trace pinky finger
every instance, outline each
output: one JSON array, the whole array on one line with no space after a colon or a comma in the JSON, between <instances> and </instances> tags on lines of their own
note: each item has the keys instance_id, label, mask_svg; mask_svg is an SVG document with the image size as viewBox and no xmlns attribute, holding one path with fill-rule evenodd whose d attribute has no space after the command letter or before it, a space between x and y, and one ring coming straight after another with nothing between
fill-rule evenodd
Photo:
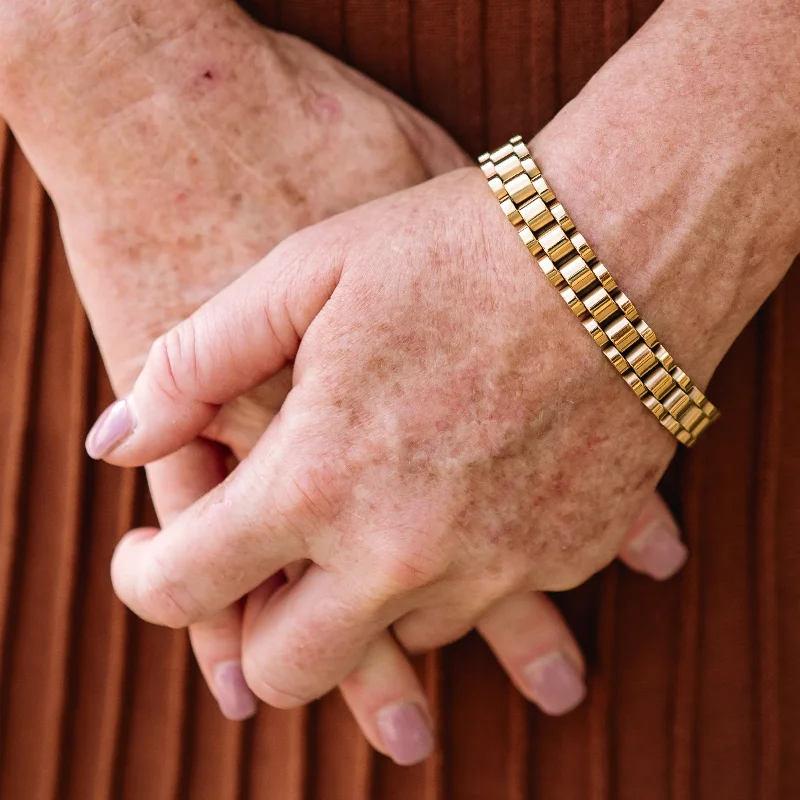
<instances>
[{"instance_id":1,"label":"pinky finger","mask_svg":"<svg viewBox=\"0 0 800 800\"><path fill-rule=\"evenodd\" d=\"M548 715L562 715L576 708L583 700L586 694L584 675L585 668L581 651L556 607L544 594L532 592L508 596L495 605L479 621L477 629L490 647L512 681L524 696L538 705Z\"/></svg>"},{"instance_id":2,"label":"pinky finger","mask_svg":"<svg viewBox=\"0 0 800 800\"><path fill-rule=\"evenodd\" d=\"M427 700L415 672L406 655L388 632L384 632L370 646L360 664L340 685L343 696L365 736L376 749L387 755L400 765L416 764L429 756L435 748L432 720Z\"/></svg>"}]
</instances>

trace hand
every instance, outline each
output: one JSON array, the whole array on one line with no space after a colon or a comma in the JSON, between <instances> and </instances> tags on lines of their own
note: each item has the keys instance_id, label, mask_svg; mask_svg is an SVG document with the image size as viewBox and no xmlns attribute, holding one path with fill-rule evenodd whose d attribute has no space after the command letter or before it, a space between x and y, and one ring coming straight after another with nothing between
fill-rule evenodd
<instances>
[{"instance_id":1,"label":"hand","mask_svg":"<svg viewBox=\"0 0 800 800\"><path fill-rule=\"evenodd\" d=\"M389 624L406 650L420 651L451 641L531 589L564 589L576 585L613 558L673 453L673 441L638 404L534 266L477 169L461 170L333 219L290 238L245 276L156 343L131 396L110 413L129 435L106 457L117 464L143 463L164 456L208 428L221 406L295 359L293 390L257 446L227 480L160 532L137 531L123 541L114 560L113 577L118 596L145 619L178 627L207 616L246 595L286 565L305 559L312 563L296 583L247 597L242 660L249 685L266 702L285 707L314 699L351 674ZM530 696L525 639L510 636L500 660Z\"/></svg>"}]
</instances>

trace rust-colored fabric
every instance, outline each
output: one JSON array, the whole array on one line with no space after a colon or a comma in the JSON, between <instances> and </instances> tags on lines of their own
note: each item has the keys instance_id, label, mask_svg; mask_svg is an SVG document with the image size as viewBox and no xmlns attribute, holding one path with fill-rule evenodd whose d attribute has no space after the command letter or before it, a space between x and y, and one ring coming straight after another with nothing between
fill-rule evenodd
<instances>
[{"instance_id":1,"label":"rust-colored fabric","mask_svg":"<svg viewBox=\"0 0 800 800\"><path fill-rule=\"evenodd\" d=\"M0 799L5 800L402 800L791 800L800 796L800 683L794 673L800 654L800 416L800 340L788 323L789 298L800 293L800 274L794 273L742 336L716 376L711 397L725 398L723 419L691 455L681 454L664 487L682 519L693 556L682 576L662 587L616 566L560 601L589 655L591 693L585 706L562 720L545 719L516 694L483 644L475 636L419 662L439 716L442 746L437 758L415 769L401 769L371 754L337 695L307 710L285 713L265 709L253 723L236 725L223 721L195 669L185 636L139 623L114 600L108 577L109 557L120 531L153 517L140 476L87 462L81 444L87 425L112 397L66 267L53 212L14 141L1 135L0 371ZM266 22L314 41L381 81L441 121L472 154L517 132L531 134L548 120L653 11L652 0L249 0L247 7Z\"/></svg>"}]
</instances>

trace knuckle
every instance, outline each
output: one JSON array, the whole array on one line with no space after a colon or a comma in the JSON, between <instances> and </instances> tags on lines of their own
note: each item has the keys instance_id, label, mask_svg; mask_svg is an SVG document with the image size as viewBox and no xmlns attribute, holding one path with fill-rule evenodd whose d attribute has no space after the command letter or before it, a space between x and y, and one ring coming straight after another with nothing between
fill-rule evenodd
<instances>
[{"instance_id":1,"label":"knuckle","mask_svg":"<svg viewBox=\"0 0 800 800\"><path fill-rule=\"evenodd\" d=\"M156 385L159 391L168 398L174 400L192 387L198 386L200 382L200 371L196 327L191 317L160 336L152 345L148 359Z\"/></svg>"},{"instance_id":2,"label":"knuckle","mask_svg":"<svg viewBox=\"0 0 800 800\"><path fill-rule=\"evenodd\" d=\"M582 585L587 581L598 571L598 567L591 567L581 564L576 564L561 567L552 571L539 573L535 582L537 591L560 592L569 591Z\"/></svg>"},{"instance_id":3,"label":"knuckle","mask_svg":"<svg viewBox=\"0 0 800 800\"><path fill-rule=\"evenodd\" d=\"M136 594L137 613L148 621L171 628L182 628L205 616L201 607L182 582L170 576L160 560L155 559L151 567L142 574Z\"/></svg>"},{"instance_id":4,"label":"knuckle","mask_svg":"<svg viewBox=\"0 0 800 800\"><path fill-rule=\"evenodd\" d=\"M303 469L295 470L288 474L283 490L277 499L276 509L281 518L292 524L304 527L308 525L316 526L333 523L343 509L345 499L341 480L338 474L323 462L317 466L309 467L304 465Z\"/></svg>"},{"instance_id":5,"label":"knuckle","mask_svg":"<svg viewBox=\"0 0 800 800\"><path fill-rule=\"evenodd\" d=\"M266 704L279 709L289 709L301 707L311 702L314 698L310 697L304 697L293 687L287 687L280 681L266 668L257 654L251 653L245 649L242 658L242 669L246 682L253 693Z\"/></svg>"},{"instance_id":6,"label":"knuckle","mask_svg":"<svg viewBox=\"0 0 800 800\"><path fill-rule=\"evenodd\" d=\"M449 565L439 549L426 547L422 542L415 542L414 546L374 554L372 571L377 585L377 591L380 596L389 597L399 594L406 594L425 587L441 578Z\"/></svg>"}]
</instances>

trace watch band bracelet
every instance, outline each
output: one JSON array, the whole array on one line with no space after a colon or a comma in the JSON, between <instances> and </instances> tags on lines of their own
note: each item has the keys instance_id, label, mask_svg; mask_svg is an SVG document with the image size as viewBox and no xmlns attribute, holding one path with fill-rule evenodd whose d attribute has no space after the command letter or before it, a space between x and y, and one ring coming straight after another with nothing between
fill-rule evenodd
<instances>
[{"instance_id":1,"label":"watch band bracelet","mask_svg":"<svg viewBox=\"0 0 800 800\"><path fill-rule=\"evenodd\" d=\"M683 444L690 447L720 413L676 363L597 257L582 235L578 232L564 207L556 198L521 138L517 135L505 145L480 157L480 166L503 210L545 275L628 385L665 428Z\"/></svg>"}]
</instances>

